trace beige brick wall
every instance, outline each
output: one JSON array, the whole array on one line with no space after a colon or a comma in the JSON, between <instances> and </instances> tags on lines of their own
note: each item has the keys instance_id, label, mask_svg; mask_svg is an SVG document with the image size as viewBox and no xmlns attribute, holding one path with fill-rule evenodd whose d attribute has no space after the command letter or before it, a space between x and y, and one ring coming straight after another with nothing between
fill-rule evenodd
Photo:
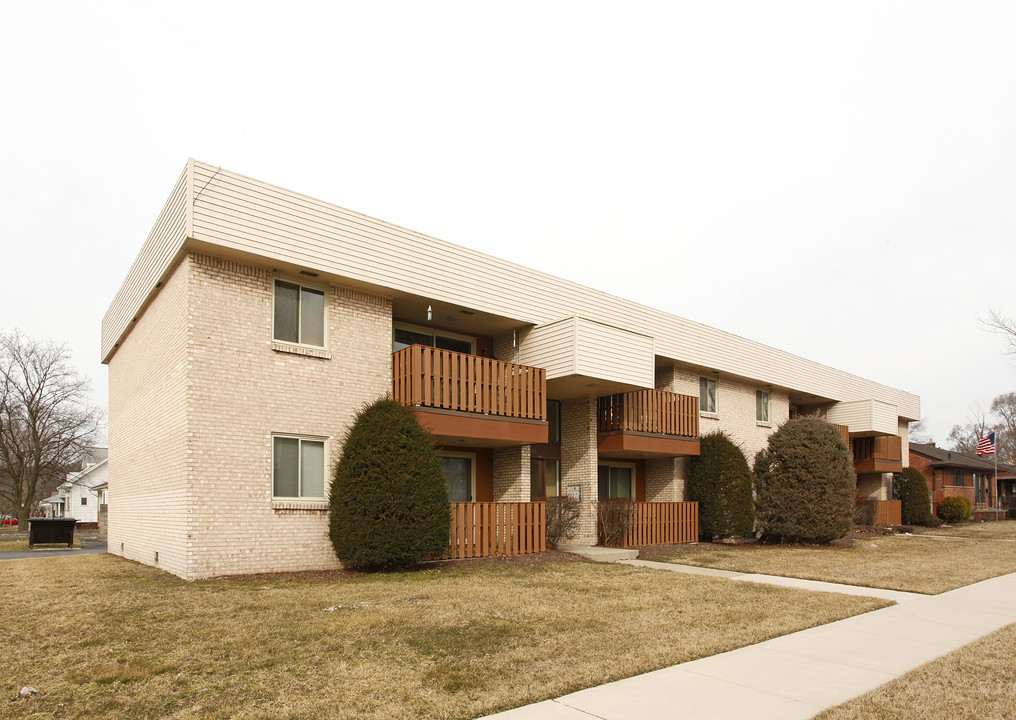
<instances>
[{"instance_id":1,"label":"beige brick wall","mask_svg":"<svg viewBox=\"0 0 1016 720\"><path fill-rule=\"evenodd\" d=\"M716 413L700 413L700 431L702 435L718 430L726 432L733 440L741 445L750 465L753 463L755 454L765 447L769 435L789 418L789 395L784 391L769 388L760 384L751 384L713 374L705 375L716 380ZM677 366L672 373L657 373L658 388L699 397L699 372ZM756 390L770 391L770 421L764 424L756 421ZM660 388L661 379L668 384Z\"/></svg>"},{"instance_id":2,"label":"beige brick wall","mask_svg":"<svg viewBox=\"0 0 1016 720\"><path fill-rule=\"evenodd\" d=\"M498 502L529 502L531 493L530 480L530 471L531 449L529 445L519 447L499 448L493 449L493 501Z\"/></svg>"},{"instance_id":3,"label":"beige brick wall","mask_svg":"<svg viewBox=\"0 0 1016 720\"><path fill-rule=\"evenodd\" d=\"M184 257L134 325L109 363L108 552L165 569L177 575L187 576L189 516L187 505L190 485L191 450L188 429L189 396L192 379L188 356L191 328L188 306L190 290L190 259Z\"/></svg>"},{"instance_id":4,"label":"beige brick wall","mask_svg":"<svg viewBox=\"0 0 1016 720\"><path fill-rule=\"evenodd\" d=\"M561 456L562 492L567 495L573 487L581 488L582 502L582 512L576 533L570 542L595 544L597 538L596 517L598 453L597 448L596 398L562 401L561 414Z\"/></svg>"},{"instance_id":5,"label":"beige brick wall","mask_svg":"<svg viewBox=\"0 0 1016 720\"><path fill-rule=\"evenodd\" d=\"M391 301L342 288L327 287L327 358L272 349L273 272L192 253L185 257L110 362L110 550L134 559L159 566L188 579L228 574L338 567L327 537L327 503L272 501L272 433L324 437L329 465L326 474L326 492L346 428L360 407L391 390Z\"/></svg>"},{"instance_id":6,"label":"beige brick wall","mask_svg":"<svg viewBox=\"0 0 1016 720\"><path fill-rule=\"evenodd\" d=\"M343 434L360 407L391 391L391 301L340 288L327 287L327 358L280 352L272 344L273 272L205 256L193 256L194 269L191 426L193 470L193 547L187 577L339 567L327 536L327 503L272 501L272 433L304 435L326 439L326 494L332 471L340 455Z\"/></svg>"}]
</instances>

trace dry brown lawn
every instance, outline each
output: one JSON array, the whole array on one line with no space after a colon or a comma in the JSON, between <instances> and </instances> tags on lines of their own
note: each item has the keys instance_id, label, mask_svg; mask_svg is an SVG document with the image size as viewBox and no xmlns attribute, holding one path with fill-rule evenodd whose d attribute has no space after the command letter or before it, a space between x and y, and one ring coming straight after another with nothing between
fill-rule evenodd
<instances>
[{"instance_id":1,"label":"dry brown lawn","mask_svg":"<svg viewBox=\"0 0 1016 720\"><path fill-rule=\"evenodd\" d=\"M767 574L933 594L953 589L981 580L1016 571L1016 543L1005 541L1006 532L1016 539L1016 522L998 522L928 530L949 538L920 535L862 536L821 546L811 545L747 545L733 546L706 544L670 547L643 555L650 559L743 572Z\"/></svg>"},{"instance_id":2,"label":"dry brown lawn","mask_svg":"<svg viewBox=\"0 0 1016 720\"><path fill-rule=\"evenodd\" d=\"M875 690L819 715L818 720L980 720L988 718L1016 718L1016 664L1012 660L1012 652L1016 644L1016 623L1000 630L972 644L929 663Z\"/></svg>"},{"instance_id":3,"label":"dry brown lawn","mask_svg":"<svg viewBox=\"0 0 1016 720\"><path fill-rule=\"evenodd\" d=\"M949 537L960 537L980 539L991 539L1006 540L1016 542L1016 520L1003 520L999 521L979 522L971 522L954 525L944 525L938 528L920 528L916 531L921 535Z\"/></svg>"},{"instance_id":4,"label":"dry brown lawn","mask_svg":"<svg viewBox=\"0 0 1016 720\"><path fill-rule=\"evenodd\" d=\"M552 697L563 693L723 651L884 606L881 601L583 562L552 562L528 566L482 565L469 571L428 569L404 574L349 577L338 574L187 583L157 570L107 555L0 561L0 583L4 599L0 630L5 647L0 686L7 699L28 685L41 692L28 700L0 700L0 717L115 718L468 718Z\"/></svg>"}]
</instances>

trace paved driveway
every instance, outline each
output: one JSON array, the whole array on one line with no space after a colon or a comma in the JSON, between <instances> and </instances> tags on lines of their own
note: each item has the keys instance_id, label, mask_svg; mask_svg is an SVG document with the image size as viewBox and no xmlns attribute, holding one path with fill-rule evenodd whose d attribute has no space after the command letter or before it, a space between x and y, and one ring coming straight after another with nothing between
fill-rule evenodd
<instances>
[{"instance_id":1,"label":"paved driveway","mask_svg":"<svg viewBox=\"0 0 1016 720\"><path fill-rule=\"evenodd\" d=\"M86 554L102 554L107 552L107 541L84 540L81 548L38 549L25 551L0 551L0 560L58 557Z\"/></svg>"}]
</instances>

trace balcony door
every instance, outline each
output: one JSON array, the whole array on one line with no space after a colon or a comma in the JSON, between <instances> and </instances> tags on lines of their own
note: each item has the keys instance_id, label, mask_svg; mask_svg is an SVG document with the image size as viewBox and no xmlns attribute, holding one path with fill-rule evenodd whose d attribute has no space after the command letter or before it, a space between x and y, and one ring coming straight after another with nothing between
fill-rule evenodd
<instances>
[{"instance_id":1,"label":"balcony door","mask_svg":"<svg viewBox=\"0 0 1016 720\"><path fill-rule=\"evenodd\" d=\"M611 463L609 464L600 464L598 468L598 498L616 498L635 499L635 468L634 464Z\"/></svg>"},{"instance_id":2,"label":"balcony door","mask_svg":"<svg viewBox=\"0 0 1016 720\"><path fill-rule=\"evenodd\" d=\"M475 497L475 457L471 454L459 453L449 454L440 457L440 462L445 479L449 502L472 502Z\"/></svg>"},{"instance_id":3,"label":"balcony door","mask_svg":"<svg viewBox=\"0 0 1016 720\"><path fill-rule=\"evenodd\" d=\"M393 329L393 353L415 344L474 355L474 341L470 337L401 323L397 323Z\"/></svg>"}]
</instances>

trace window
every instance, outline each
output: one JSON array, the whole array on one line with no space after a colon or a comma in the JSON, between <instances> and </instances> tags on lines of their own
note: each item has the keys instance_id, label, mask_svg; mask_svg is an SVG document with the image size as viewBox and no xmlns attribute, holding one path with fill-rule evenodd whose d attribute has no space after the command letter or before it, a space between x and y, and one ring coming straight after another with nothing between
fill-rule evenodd
<instances>
[{"instance_id":1,"label":"window","mask_svg":"<svg viewBox=\"0 0 1016 720\"><path fill-rule=\"evenodd\" d=\"M560 433L560 422L561 402L556 400L547 400L547 417L549 426L548 431L548 443L560 443L561 438Z\"/></svg>"},{"instance_id":2,"label":"window","mask_svg":"<svg viewBox=\"0 0 1016 720\"><path fill-rule=\"evenodd\" d=\"M756 420L760 422L770 423L770 394L768 391L756 390Z\"/></svg>"},{"instance_id":3,"label":"window","mask_svg":"<svg viewBox=\"0 0 1016 720\"><path fill-rule=\"evenodd\" d=\"M276 435L273 439L273 496L279 498L299 498L324 499L324 441L320 439L312 439Z\"/></svg>"},{"instance_id":4,"label":"window","mask_svg":"<svg viewBox=\"0 0 1016 720\"><path fill-rule=\"evenodd\" d=\"M420 328L413 326L400 324L393 328L393 352L400 350L415 344L469 354L473 354L473 340L466 336L462 336L452 333L434 332L427 328Z\"/></svg>"},{"instance_id":5,"label":"window","mask_svg":"<svg viewBox=\"0 0 1016 720\"><path fill-rule=\"evenodd\" d=\"M963 469L954 469L953 471L954 485L961 487L965 485L964 478Z\"/></svg>"},{"instance_id":6,"label":"window","mask_svg":"<svg viewBox=\"0 0 1016 720\"><path fill-rule=\"evenodd\" d=\"M700 377L700 412L716 413L716 380L704 377Z\"/></svg>"},{"instance_id":7,"label":"window","mask_svg":"<svg viewBox=\"0 0 1016 720\"><path fill-rule=\"evenodd\" d=\"M979 473L973 473L973 482L975 490L975 502L983 504L987 502L985 495L985 489L984 476Z\"/></svg>"},{"instance_id":8,"label":"window","mask_svg":"<svg viewBox=\"0 0 1016 720\"><path fill-rule=\"evenodd\" d=\"M536 500L540 498L555 497L560 496L560 460L549 458L540 458L531 460L531 500Z\"/></svg>"},{"instance_id":9,"label":"window","mask_svg":"<svg viewBox=\"0 0 1016 720\"><path fill-rule=\"evenodd\" d=\"M611 464L601 464L598 468L598 498L627 498L634 499L635 493L635 474L633 465Z\"/></svg>"},{"instance_id":10,"label":"window","mask_svg":"<svg viewBox=\"0 0 1016 720\"><path fill-rule=\"evenodd\" d=\"M325 295L324 291L276 279L275 284L274 311L274 325L273 338L279 341L324 347L325 307Z\"/></svg>"},{"instance_id":11,"label":"window","mask_svg":"<svg viewBox=\"0 0 1016 720\"><path fill-rule=\"evenodd\" d=\"M87 498L83 497L81 499L81 504L82 506L86 506L87 504Z\"/></svg>"},{"instance_id":12,"label":"window","mask_svg":"<svg viewBox=\"0 0 1016 720\"><path fill-rule=\"evenodd\" d=\"M449 502L472 502L475 496L474 456L470 454L447 454L440 457L440 462L445 478L445 483Z\"/></svg>"}]
</instances>

